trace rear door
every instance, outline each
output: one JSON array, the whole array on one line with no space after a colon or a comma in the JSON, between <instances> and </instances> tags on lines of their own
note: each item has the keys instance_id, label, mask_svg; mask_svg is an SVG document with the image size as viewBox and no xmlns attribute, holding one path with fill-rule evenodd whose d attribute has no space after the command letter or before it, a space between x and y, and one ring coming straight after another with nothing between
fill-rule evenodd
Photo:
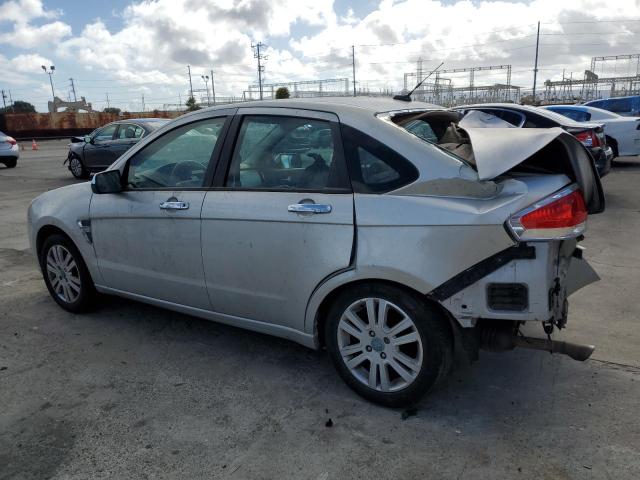
<instances>
[{"instance_id":1,"label":"rear door","mask_svg":"<svg viewBox=\"0 0 640 480\"><path fill-rule=\"evenodd\" d=\"M215 189L206 193L202 210L202 253L207 287L213 310L219 313L301 330L304 324L306 305L313 291L326 277L350 266L354 236L354 215L353 196L348 178L336 115L328 113L274 108L240 108L235 118L224 148L223 158L216 172Z\"/></svg>"},{"instance_id":2,"label":"rear door","mask_svg":"<svg viewBox=\"0 0 640 480\"><path fill-rule=\"evenodd\" d=\"M116 158L111 148L114 142L114 138L118 128L118 124L113 123L101 128L91 137L91 142L85 144L83 154L83 160L86 167L92 171L104 169L113 163Z\"/></svg>"}]
</instances>

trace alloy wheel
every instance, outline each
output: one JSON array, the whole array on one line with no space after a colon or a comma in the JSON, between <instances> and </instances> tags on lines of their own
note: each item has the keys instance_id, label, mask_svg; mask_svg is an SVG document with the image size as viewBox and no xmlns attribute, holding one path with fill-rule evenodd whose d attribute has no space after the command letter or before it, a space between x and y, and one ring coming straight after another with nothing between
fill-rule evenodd
<instances>
[{"instance_id":1,"label":"alloy wheel","mask_svg":"<svg viewBox=\"0 0 640 480\"><path fill-rule=\"evenodd\" d=\"M62 245L56 244L49 249L46 258L46 269L49 281L53 290L59 299L67 303L73 303L78 299L81 289L81 282L79 269L71 253Z\"/></svg>"},{"instance_id":2,"label":"alloy wheel","mask_svg":"<svg viewBox=\"0 0 640 480\"><path fill-rule=\"evenodd\" d=\"M339 351L344 363L351 373L358 381L372 389L384 392L394 392L408 387L418 376L422 368L423 356L423 348L422 341L414 320L398 306L387 300L380 298L362 298L351 304L343 313L338 324L337 337Z\"/></svg>"},{"instance_id":3,"label":"alloy wheel","mask_svg":"<svg viewBox=\"0 0 640 480\"><path fill-rule=\"evenodd\" d=\"M75 157L70 158L70 163L69 165L72 172L76 177L81 177L83 174L83 167L79 159Z\"/></svg>"}]
</instances>

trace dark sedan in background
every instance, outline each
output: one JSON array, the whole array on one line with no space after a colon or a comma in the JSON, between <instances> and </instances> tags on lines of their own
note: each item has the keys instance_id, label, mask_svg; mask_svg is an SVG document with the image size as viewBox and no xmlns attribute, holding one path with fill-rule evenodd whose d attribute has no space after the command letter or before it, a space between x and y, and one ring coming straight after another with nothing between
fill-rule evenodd
<instances>
[{"instance_id":1,"label":"dark sedan in background","mask_svg":"<svg viewBox=\"0 0 640 480\"><path fill-rule=\"evenodd\" d=\"M86 179L91 173L95 173L105 169L142 138L165 124L169 120L158 118L139 118L113 122L95 130L90 134L83 137L73 137L69 146L69 153L65 162L73 175L77 178Z\"/></svg>"},{"instance_id":2,"label":"dark sedan in background","mask_svg":"<svg viewBox=\"0 0 640 480\"><path fill-rule=\"evenodd\" d=\"M596 168L601 177L609 172L614 151L607 145L604 130L601 124L589 122L578 122L559 114L545 109L529 106L505 103L488 103L455 107L453 110L466 114L471 111L478 111L492 115L517 128L547 128L560 127L575 136L590 152L594 160ZM486 126L496 126L491 124Z\"/></svg>"}]
</instances>

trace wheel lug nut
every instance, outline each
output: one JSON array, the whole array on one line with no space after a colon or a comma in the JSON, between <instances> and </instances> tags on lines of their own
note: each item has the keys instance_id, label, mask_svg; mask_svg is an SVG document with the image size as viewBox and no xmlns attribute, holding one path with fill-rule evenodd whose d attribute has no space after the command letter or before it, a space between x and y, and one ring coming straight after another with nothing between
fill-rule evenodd
<instances>
[{"instance_id":1,"label":"wheel lug nut","mask_svg":"<svg viewBox=\"0 0 640 480\"><path fill-rule=\"evenodd\" d=\"M385 359L386 358L386 354L383 352L382 351L380 355L382 359Z\"/></svg>"},{"instance_id":2,"label":"wheel lug nut","mask_svg":"<svg viewBox=\"0 0 640 480\"><path fill-rule=\"evenodd\" d=\"M366 350L367 352L371 352L372 350L372 348L369 344L367 347L366 345Z\"/></svg>"},{"instance_id":3,"label":"wheel lug nut","mask_svg":"<svg viewBox=\"0 0 640 480\"><path fill-rule=\"evenodd\" d=\"M375 335L375 332L372 330L369 331L369 336L374 337L375 337L376 333Z\"/></svg>"},{"instance_id":4,"label":"wheel lug nut","mask_svg":"<svg viewBox=\"0 0 640 480\"><path fill-rule=\"evenodd\" d=\"M384 340L383 338L385 344L389 344L390 342L389 338L385 337L384 336Z\"/></svg>"}]
</instances>

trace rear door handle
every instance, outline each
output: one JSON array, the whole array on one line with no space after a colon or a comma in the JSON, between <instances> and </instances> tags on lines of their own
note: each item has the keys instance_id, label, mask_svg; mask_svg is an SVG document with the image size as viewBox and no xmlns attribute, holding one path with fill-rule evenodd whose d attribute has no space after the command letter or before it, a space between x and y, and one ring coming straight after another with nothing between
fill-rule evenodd
<instances>
[{"instance_id":1,"label":"rear door handle","mask_svg":"<svg viewBox=\"0 0 640 480\"><path fill-rule=\"evenodd\" d=\"M288 206L288 212L299 213L324 214L329 214L332 210L332 206L328 204L301 203L297 204L293 204Z\"/></svg>"},{"instance_id":2,"label":"rear door handle","mask_svg":"<svg viewBox=\"0 0 640 480\"><path fill-rule=\"evenodd\" d=\"M174 201L168 200L170 201L165 201L161 203L160 204L160 209L169 210L185 210L189 208L189 203L187 202L178 201Z\"/></svg>"}]
</instances>

